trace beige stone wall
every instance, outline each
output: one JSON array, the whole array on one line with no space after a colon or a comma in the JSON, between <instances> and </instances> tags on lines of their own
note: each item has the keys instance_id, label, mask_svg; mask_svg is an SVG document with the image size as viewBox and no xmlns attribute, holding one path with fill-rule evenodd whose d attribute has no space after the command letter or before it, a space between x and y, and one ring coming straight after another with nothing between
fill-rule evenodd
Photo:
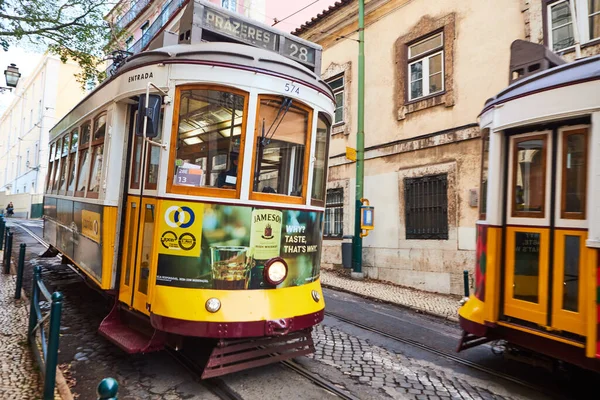
<instances>
[{"instance_id":1,"label":"beige stone wall","mask_svg":"<svg viewBox=\"0 0 600 400\"><path fill-rule=\"evenodd\" d=\"M474 0L466 1L442 0L438 1L418 0L409 2L398 0L379 1L371 0L367 5L367 20L365 32L365 53L366 61L365 94L366 98L365 117L366 147L409 138L475 122L485 100L507 86L510 44L516 39L524 39L524 26L521 0ZM454 37L452 86L446 89L454 91L454 104L449 107L442 105L428 108L423 112L410 113L405 119L398 120L398 110L394 100L397 94L398 81L397 68L406 68L396 64L395 43L400 38L422 28L417 25L424 19L436 21L447 17L454 14L455 24ZM301 35L304 38L318 42L324 46L322 66L325 72L332 65L352 64L350 94L357 93L357 45L356 27L347 21L355 20L355 5L341 8L339 16L332 17ZM357 102L353 96L349 101L352 118L348 136L340 135L333 138L330 149L330 155L342 154L346 147L355 145ZM322 34L323 31L331 33L332 38ZM351 39L334 39L344 35ZM429 33L421 30L422 35Z\"/></svg>"},{"instance_id":2,"label":"beige stone wall","mask_svg":"<svg viewBox=\"0 0 600 400\"><path fill-rule=\"evenodd\" d=\"M372 0L367 3L365 38L366 75L365 80L365 196L375 208L375 228L363 241L363 269L369 277L434 292L459 294L463 292L462 270L473 271L475 262L475 226L478 216L478 204L470 201L471 191L479 189L481 144L477 118L485 101L507 86L511 42L525 38L524 5L521 0L472 0L464 1L442 0L434 2L426 0ZM300 35L323 45L323 75L324 79L343 73L346 78L346 108L348 117L344 126L337 126L331 138L328 188L344 187L344 236L353 234L355 165L344 158L345 147L356 147L357 79L357 52L356 17L356 4L350 4ZM406 240L404 178L447 173L448 218L449 240ZM438 30L444 31L445 93L426 100L407 103L404 91L406 84L406 44ZM324 267L341 265L341 240L325 240L322 261Z\"/></svg>"}]
</instances>

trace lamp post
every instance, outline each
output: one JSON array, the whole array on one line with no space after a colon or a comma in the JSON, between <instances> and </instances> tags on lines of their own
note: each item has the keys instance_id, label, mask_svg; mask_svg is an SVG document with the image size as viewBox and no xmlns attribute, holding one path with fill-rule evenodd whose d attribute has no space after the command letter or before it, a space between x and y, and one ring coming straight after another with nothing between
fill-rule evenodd
<instances>
[{"instance_id":1,"label":"lamp post","mask_svg":"<svg viewBox=\"0 0 600 400\"><path fill-rule=\"evenodd\" d=\"M12 88L16 88L18 82L21 75L19 72L19 70L14 63L11 63L4 72L7 87L0 87L0 93L7 91L12 91Z\"/></svg>"}]
</instances>

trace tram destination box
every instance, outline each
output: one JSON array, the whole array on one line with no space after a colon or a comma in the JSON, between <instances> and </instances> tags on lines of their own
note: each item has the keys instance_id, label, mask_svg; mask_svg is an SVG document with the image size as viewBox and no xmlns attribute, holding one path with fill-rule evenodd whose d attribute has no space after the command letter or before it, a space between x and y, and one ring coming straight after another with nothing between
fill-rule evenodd
<instances>
[{"instance_id":1,"label":"tram destination box","mask_svg":"<svg viewBox=\"0 0 600 400\"><path fill-rule=\"evenodd\" d=\"M266 49L298 62L306 67L316 74L320 76L322 47L316 44L258 22L222 8L203 0L196 0L189 3L181 19L179 38L179 43L191 44L206 41L210 42L221 41L226 41L249 45Z\"/></svg>"}]
</instances>

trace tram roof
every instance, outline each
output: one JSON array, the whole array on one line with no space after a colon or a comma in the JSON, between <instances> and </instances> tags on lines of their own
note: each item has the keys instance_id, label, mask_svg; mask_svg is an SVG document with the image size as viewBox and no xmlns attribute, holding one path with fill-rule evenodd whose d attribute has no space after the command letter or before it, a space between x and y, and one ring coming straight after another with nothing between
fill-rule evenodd
<instances>
[{"instance_id":1,"label":"tram roof","mask_svg":"<svg viewBox=\"0 0 600 400\"><path fill-rule=\"evenodd\" d=\"M258 72L276 73L315 85L333 95L328 85L318 76L308 68L273 51L241 44L224 42L205 42L196 44L181 44L164 47L140 53L130 57L126 61L118 70L117 76L127 71L144 65L160 63L176 63L180 61L195 61L226 66L238 66L248 69L252 69Z\"/></svg>"},{"instance_id":2,"label":"tram roof","mask_svg":"<svg viewBox=\"0 0 600 400\"><path fill-rule=\"evenodd\" d=\"M486 101L482 114L494 106L503 103L532 94L594 80L600 79L600 55L597 55L561 65L545 70L517 81L506 88L495 96Z\"/></svg>"},{"instance_id":3,"label":"tram roof","mask_svg":"<svg viewBox=\"0 0 600 400\"><path fill-rule=\"evenodd\" d=\"M139 53L128 58L115 74L106 80L83 99L52 128L51 132L65 120L70 113L91 97L102 91L104 87L125 73L139 67L156 64L194 63L235 68L295 79L299 82L311 85L321 91L329 94L329 98L333 99L334 95L327 83L305 66L269 50L258 48L243 44L224 42L205 42L196 44L181 44L163 47Z\"/></svg>"}]
</instances>

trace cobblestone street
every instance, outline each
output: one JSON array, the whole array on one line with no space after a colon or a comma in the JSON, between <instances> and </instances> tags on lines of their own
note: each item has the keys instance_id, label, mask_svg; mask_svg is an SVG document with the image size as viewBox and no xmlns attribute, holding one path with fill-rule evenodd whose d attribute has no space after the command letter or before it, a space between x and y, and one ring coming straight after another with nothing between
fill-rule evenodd
<instances>
[{"instance_id":1,"label":"cobblestone street","mask_svg":"<svg viewBox=\"0 0 600 400\"><path fill-rule=\"evenodd\" d=\"M345 277L341 276L333 270L321 269L321 281L323 285L391 303L401 305L416 310L445 318L452 321L458 321L459 298L455 296L431 293L384 283L366 280L362 281L358 281Z\"/></svg>"},{"instance_id":2,"label":"cobblestone street","mask_svg":"<svg viewBox=\"0 0 600 400\"><path fill-rule=\"evenodd\" d=\"M393 353L377 346L370 345L366 340L347 334L337 329L324 325L318 325L313 334L315 341L316 353L310 357L323 363L335 367L345 374L362 383L380 389L389 396L396 399L415 399L419 400L436 399L482 399L486 400L495 399L516 399L511 396L499 385L495 385L465 376L460 376L452 371L416 360L401 353ZM493 386L493 391L488 390L489 386Z\"/></svg>"},{"instance_id":3,"label":"cobblestone street","mask_svg":"<svg viewBox=\"0 0 600 400\"><path fill-rule=\"evenodd\" d=\"M26 400L39 398L41 392L37 369L34 365L33 357L27 345L28 302L23 299L14 300L15 288L15 276L0 273L0 394L0 398Z\"/></svg>"}]
</instances>

